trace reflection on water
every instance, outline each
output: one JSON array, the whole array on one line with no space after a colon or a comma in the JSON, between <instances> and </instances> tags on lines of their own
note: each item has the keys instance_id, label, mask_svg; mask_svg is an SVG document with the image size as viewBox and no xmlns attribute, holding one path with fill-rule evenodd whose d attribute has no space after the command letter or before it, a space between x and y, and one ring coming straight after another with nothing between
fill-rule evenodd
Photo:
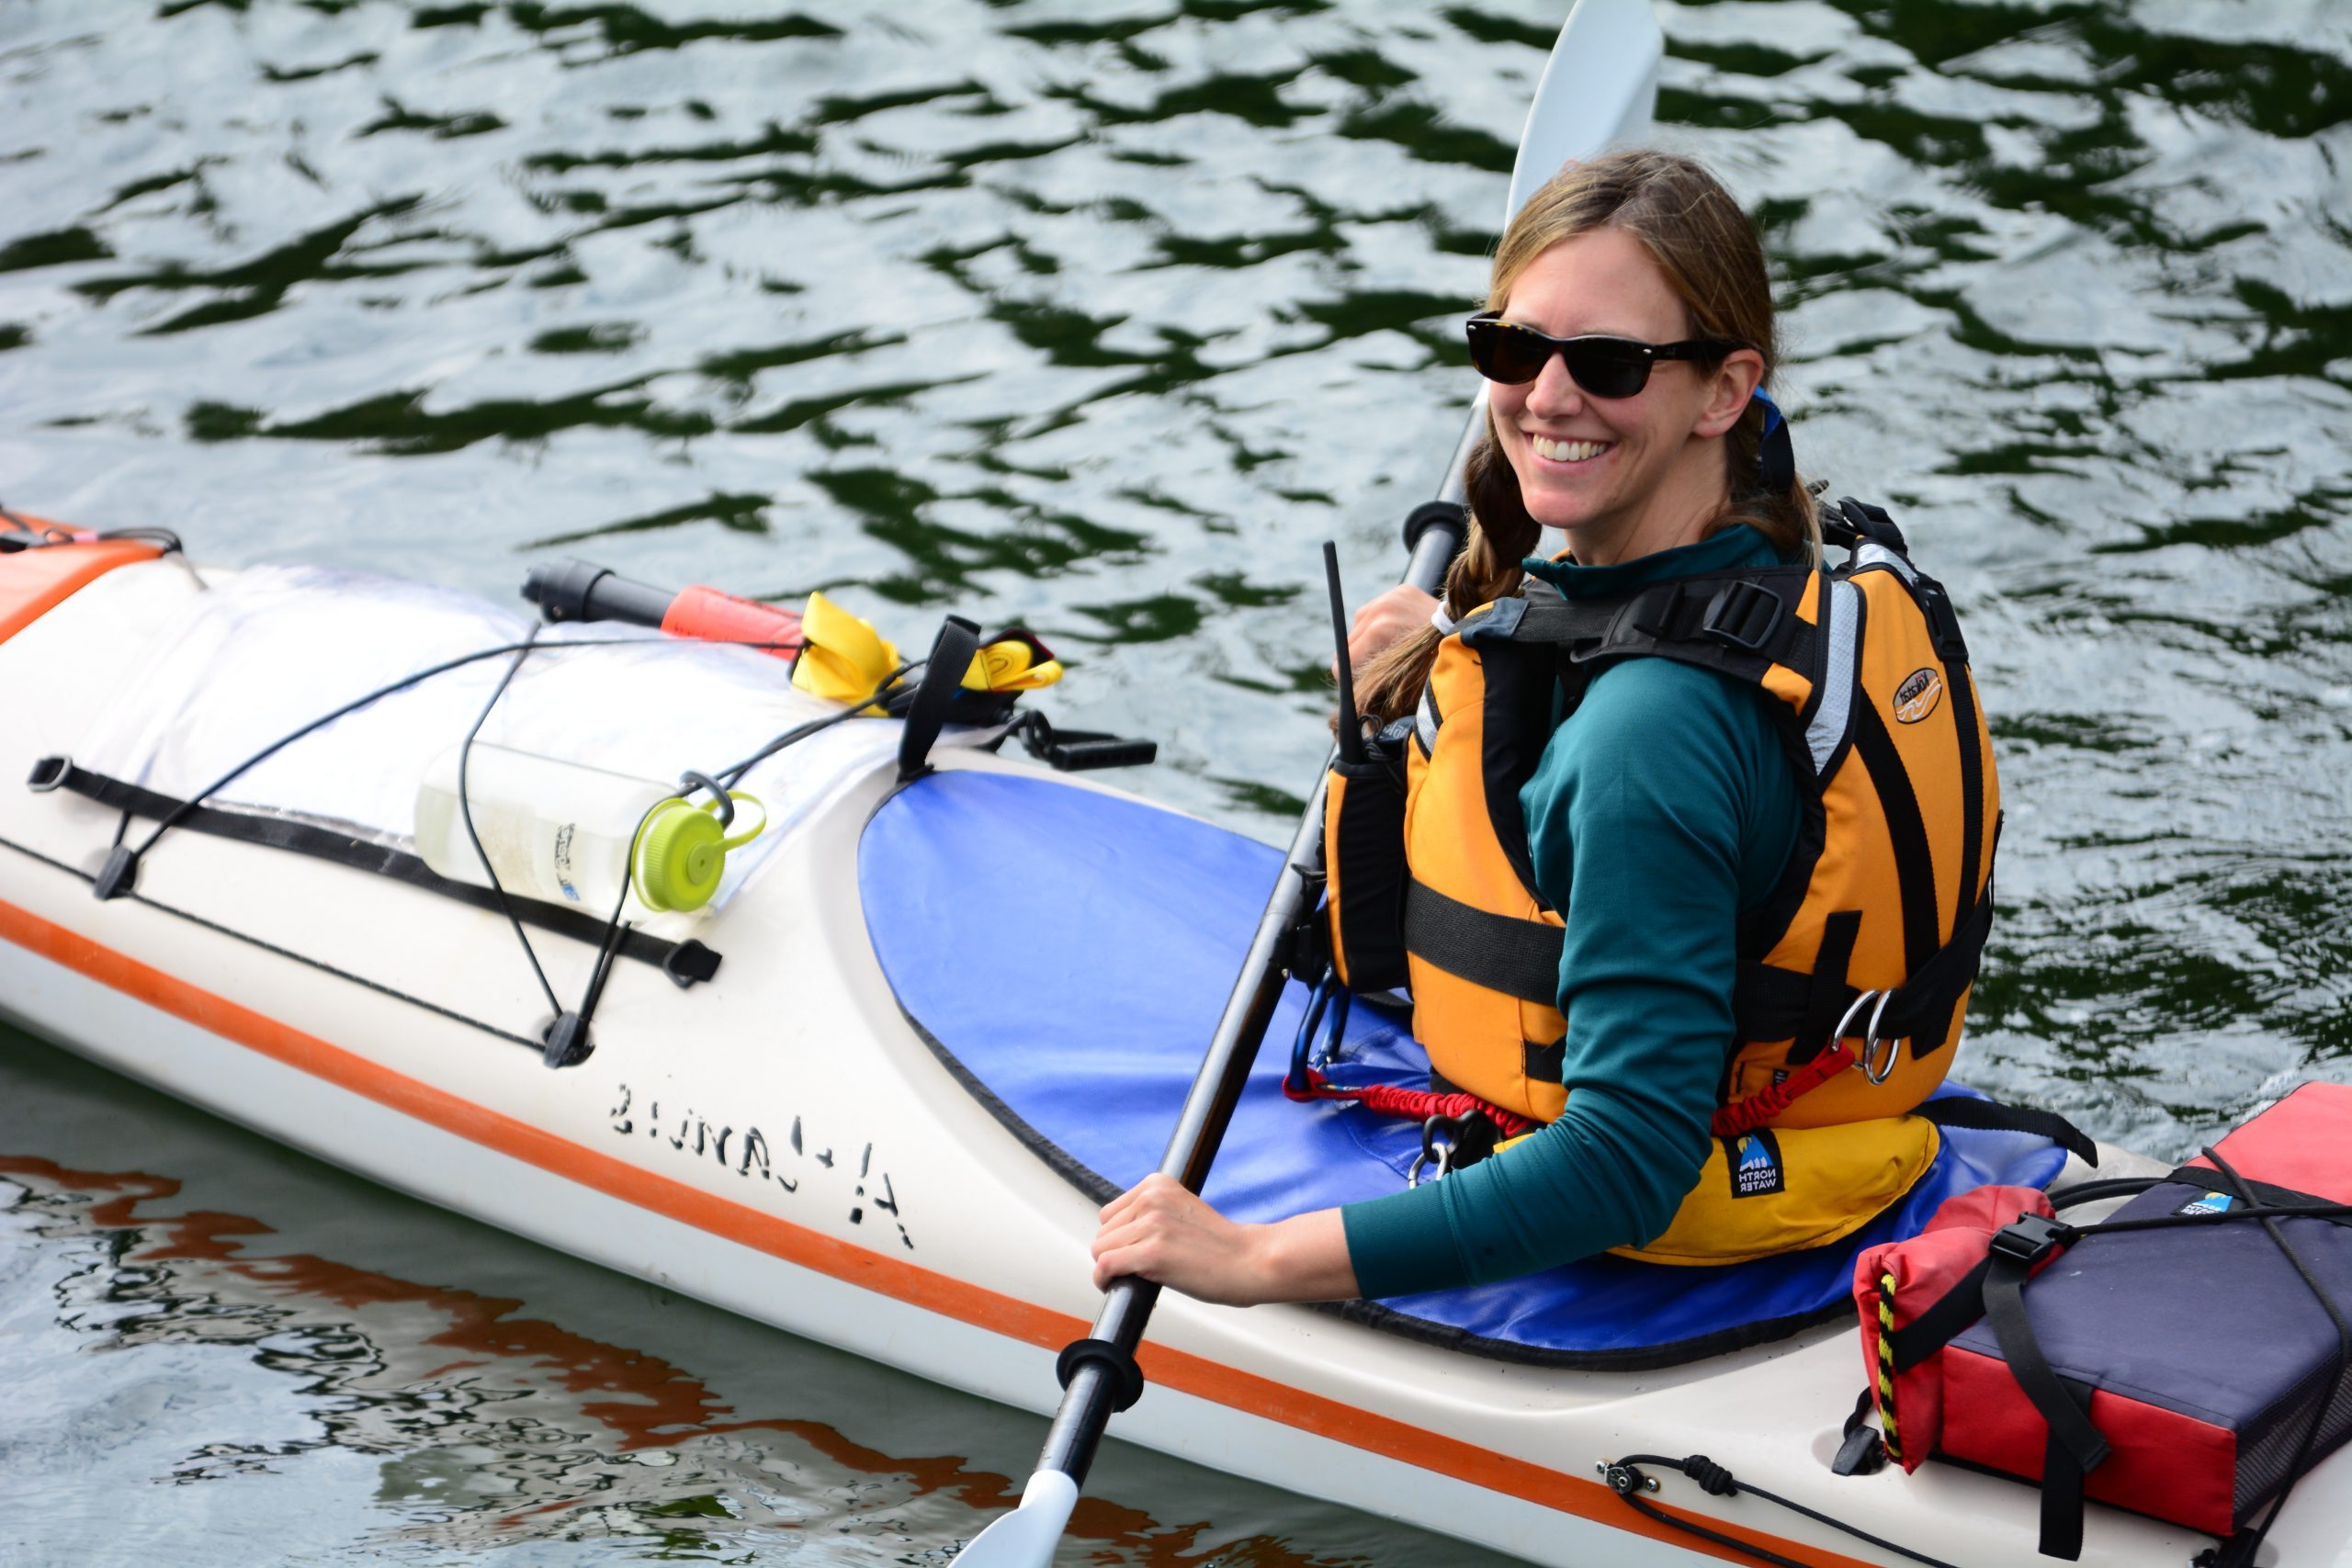
<instances>
[{"instance_id":1,"label":"reflection on water","mask_svg":"<svg viewBox=\"0 0 2352 1568\"><path fill-rule=\"evenodd\" d=\"M68 0L26 0L1 12L0 497L62 518L178 527L211 559L322 558L511 593L529 562L577 551L637 577L791 598L820 586L914 642L944 610L1035 626L1074 670L1046 705L1060 723L1156 735L1163 760L1136 787L1264 837L1278 837L1325 743L1313 543L1336 536L1358 594L1396 570L1395 525L1448 452L1470 390L1450 321L1479 296L1505 171L1558 7L1504 0L1418 8L1356 0L741 5L173 0L133 20ZM2005 771L2001 908L1962 1072L2162 1156L2182 1153L2301 1077L2345 1075L2352 1053L2352 10L2326 0L2051 3L1667 4L1666 141L1711 158L1761 216L1780 275L1800 462L1838 491L1885 499L1962 604Z\"/></svg>"},{"instance_id":2,"label":"reflection on water","mask_svg":"<svg viewBox=\"0 0 2352 1568\"><path fill-rule=\"evenodd\" d=\"M0 1553L12 1562L461 1562L495 1547L502 1562L665 1561L937 1563L1016 1499L1044 1424L799 1341L413 1203L262 1143L15 1034L0 1038L0 1376L18 1413L0 1448ZM1462 1549L1155 1457L1111 1451L1070 1529L1088 1561L1171 1568L1246 1562L1264 1568L1459 1559Z\"/></svg>"}]
</instances>

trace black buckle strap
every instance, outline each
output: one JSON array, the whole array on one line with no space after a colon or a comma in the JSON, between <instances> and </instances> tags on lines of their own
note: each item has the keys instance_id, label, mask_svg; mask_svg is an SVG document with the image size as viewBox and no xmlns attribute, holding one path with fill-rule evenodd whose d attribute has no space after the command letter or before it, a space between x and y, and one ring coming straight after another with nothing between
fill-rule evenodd
<instances>
[{"instance_id":1,"label":"black buckle strap","mask_svg":"<svg viewBox=\"0 0 2352 1568\"><path fill-rule=\"evenodd\" d=\"M2110 1456L2110 1445L2088 1416L2089 1386L2057 1373L2043 1352L2022 1299L2022 1289L2034 1267L2073 1238L2071 1228L2047 1217L2028 1214L1993 1235L1983 1289L1984 1313L2012 1378L2047 1424L2048 1440L2043 1467L2040 1549L2042 1554L2071 1561L2080 1557L2085 1478Z\"/></svg>"},{"instance_id":2,"label":"black buckle strap","mask_svg":"<svg viewBox=\"0 0 2352 1568\"><path fill-rule=\"evenodd\" d=\"M2021 1269L2030 1269L2076 1238L2074 1228L2048 1216L2025 1213L1992 1235L1987 1248L1993 1256L2007 1259Z\"/></svg>"},{"instance_id":3,"label":"black buckle strap","mask_svg":"<svg viewBox=\"0 0 2352 1568\"><path fill-rule=\"evenodd\" d=\"M1930 1100L1917 1107L1914 1112L1941 1127L1957 1127L1984 1131L2012 1131L2045 1138L2095 1168L2099 1164L2096 1143L2064 1116L2051 1111L1961 1095L1948 1095Z\"/></svg>"},{"instance_id":4,"label":"black buckle strap","mask_svg":"<svg viewBox=\"0 0 2352 1568\"><path fill-rule=\"evenodd\" d=\"M1723 585L1710 600L1700 621L1699 635L1715 643L1768 659L1791 617L1781 598L1750 581L1735 580Z\"/></svg>"},{"instance_id":5,"label":"black buckle strap","mask_svg":"<svg viewBox=\"0 0 2352 1568\"><path fill-rule=\"evenodd\" d=\"M928 758L948 716L948 707L979 649L978 626L967 618L951 615L944 618L906 711L898 758L898 777L902 785L932 771Z\"/></svg>"}]
</instances>

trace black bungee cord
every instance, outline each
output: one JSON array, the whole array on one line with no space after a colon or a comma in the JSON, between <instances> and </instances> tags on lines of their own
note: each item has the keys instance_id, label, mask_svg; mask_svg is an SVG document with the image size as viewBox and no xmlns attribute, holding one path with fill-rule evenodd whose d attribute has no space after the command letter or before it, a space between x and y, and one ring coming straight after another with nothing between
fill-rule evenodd
<instances>
[{"instance_id":1,"label":"black bungee cord","mask_svg":"<svg viewBox=\"0 0 2352 1568\"><path fill-rule=\"evenodd\" d=\"M1930 1568L1955 1568L1950 1563L1911 1550L1772 1492L1737 1480L1728 1469L1700 1454L1679 1460L1646 1453L1625 1455L1602 1466L1603 1479L1617 1495L1645 1517L1781 1568L1807 1568L1806 1564L1758 1544L1670 1514L1636 1495L1657 1489L1657 1483L1639 1467L1645 1465L1681 1472L1712 1496L1755 1495L1887 1551Z\"/></svg>"},{"instance_id":2,"label":"black bungee cord","mask_svg":"<svg viewBox=\"0 0 2352 1568\"><path fill-rule=\"evenodd\" d=\"M461 742L458 789L461 816L495 900L514 931L554 1016L542 1033L543 1058L551 1068L576 1065L593 1051L588 1028L628 924L624 919L638 845L651 814L668 800L685 797L683 790L650 805L632 835L619 896L613 908L579 1009L564 1010L485 850L473 821L469 784L471 750L481 730L533 650L605 647L684 646L687 641L769 651L801 646L777 640L647 637L580 638L543 646L537 641L543 627L535 623L522 639L456 656L378 687L279 738L243 760L167 813L135 849L123 843L132 816L127 810L117 825L109 858L94 882L93 892L102 901L130 892L141 860L168 830L184 823L205 801L286 747L364 707L443 674L491 659L511 655L512 660ZM869 704L864 702L786 730L713 778L687 774L687 784L718 783L719 798L760 762L827 728L860 715ZM884 691L926 662L918 659L899 665L876 688Z\"/></svg>"},{"instance_id":3,"label":"black bungee cord","mask_svg":"<svg viewBox=\"0 0 2352 1568\"><path fill-rule=\"evenodd\" d=\"M137 541L153 544L164 555L185 554L181 537L171 529L154 525L138 525L108 530L79 531L56 525L36 526L34 522L0 503L0 524L7 525L6 532L0 532L0 555L80 542Z\"/></svg>"},{"instance_id":4,"label":"black bungee cord","mask_svg":"<svg viewBox=\"0 0 2352 1568\"><path fill-rule=\"evenodd\" d=\"M205 801L288 745L358 710L437 676L485 660L524 652L534 646L538 632L536 626L526 641L497 645L449 659L377 688L307 723L247 757L168 813L135 850L118 851L117 859L127 858L130 863L122 869L120 882L109 886L109 879L119 874L114 859L101 874L99 896L102 899L129 889L129 876L135 873L136 863L168 830L180 825ZM560 649L599 647L653 646L684 640L657 637L618 637L569 640L548 647ZM733 646L770 651L794 646L779 641L693 639L714 646Z\"/></svg>"},{"instance_id":5,"label":"black bungee cord","mask_svg":"<svg viewBox=\"0 0 2352 1568\"><path fill-rule=\"evenodd\" d=\"M458 773L458 802L467 834L502 913L506 917L530 964L549 1007L560 1023L565 1012L518 918L514 913L497 872L481 841L472 815L469 784L470 757L478 735L524 663L537 640L540 628L536 623L526 635L492 694L460 743Z\"/></svg>"},{"instance_id":6,"label":"black bungee cord","mask_svg":"<svg viewBox=\"0 0 2352 1568\"><path fill-rule=\"evenodd\" d=\"M730 789L759 762L820 732L859 716L870 703L862 703L832 715L802 724L775 737L746 758L719 771L716 776L720 784ZM900 664L876 686L876 694L886 691L927 661L912 660Z\"/></svg>"}]
</instances>

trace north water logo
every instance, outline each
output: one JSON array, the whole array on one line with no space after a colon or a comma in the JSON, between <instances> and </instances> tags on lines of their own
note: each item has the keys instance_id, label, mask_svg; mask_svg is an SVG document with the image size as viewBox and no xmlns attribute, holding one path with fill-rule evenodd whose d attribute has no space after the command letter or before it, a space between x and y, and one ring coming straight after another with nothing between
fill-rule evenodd
<instances>
[{"instance_id":1,"label":"north water logo","mask_svg":"<svg viewBox=\"0 0 2352 1568\"><path fill-rule=\"evenodd\" d=\"M1731 1176L1732 1195L1735 1199L1784 1192L1785 1175L1776 1138L1769 1129L1758 1129L1747 1134L1723 1140Z\"/></svg>"},{"instance_id":2,"label":"north water logo","mask_svg":"<svg viewBox=\"0 0 2352 1568\"><path fill-rule=\"evenodd\" d=\"M2216 1191L2209 1191L2173 1211L2176 1215L2217 1214L2227 1213L2235 1204L2233 1195Z\"/></svg>"},{"instance_id":3,"label":"north water logo","mask_svg":"<svg viewBox=\"0 0 2352 1568\"><path fill-rule=\"evenodd\" d=\"M1922 667L1905 678L1894 694L1895 716L1899 723L1913 724L1925 719L1935 710L1943 690L1943 682L1932 667Z\"/></svg>"}]
</instances>

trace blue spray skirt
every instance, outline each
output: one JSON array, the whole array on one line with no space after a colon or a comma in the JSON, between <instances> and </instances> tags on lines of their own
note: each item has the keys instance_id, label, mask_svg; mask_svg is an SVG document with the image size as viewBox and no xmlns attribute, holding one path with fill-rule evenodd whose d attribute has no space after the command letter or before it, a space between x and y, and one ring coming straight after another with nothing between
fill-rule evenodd
<instances>
[{"instance_id":1,"label":"blue spray skirt","mask_svg":"<svg viewBox=\"0 0 2352 1568\"><path fill-rule=\"evenodd\" d=\"M955 1076L1044 1160L1100 1201L1155 1170L1244 958L1281 861L1278 850L1140 802L1033 776L950 771L927 776L887 800L867 825L859 850L859 889L875 953L903 1011ZM1411 1337L1500 1359L1555 1366L1638 1370L1766 1341L1849 1311L1853 1258L1871 1245L1916 1233L1945 1198L1987 1182L2044 1186L2062 1168L2064 1152L2030 1134L1946 1127L1937 1162L1904 1201L1844 1241L1802 1253L1724 1268L1666 1267L1602 1256L1508 1282L1343 1306L1342 1314ZM1229 1217L1262 1222L1397 1191L1419 1147L1419 1125L1334 1102L1292 1103L1279 1090L1306 995L1293 985L1275 1013L1204 1192ZM1398 1013L1358 1002L1349 1021L1335 1078L1427 1087L1428 1064Z\"/></svg>"}]
</instances>

